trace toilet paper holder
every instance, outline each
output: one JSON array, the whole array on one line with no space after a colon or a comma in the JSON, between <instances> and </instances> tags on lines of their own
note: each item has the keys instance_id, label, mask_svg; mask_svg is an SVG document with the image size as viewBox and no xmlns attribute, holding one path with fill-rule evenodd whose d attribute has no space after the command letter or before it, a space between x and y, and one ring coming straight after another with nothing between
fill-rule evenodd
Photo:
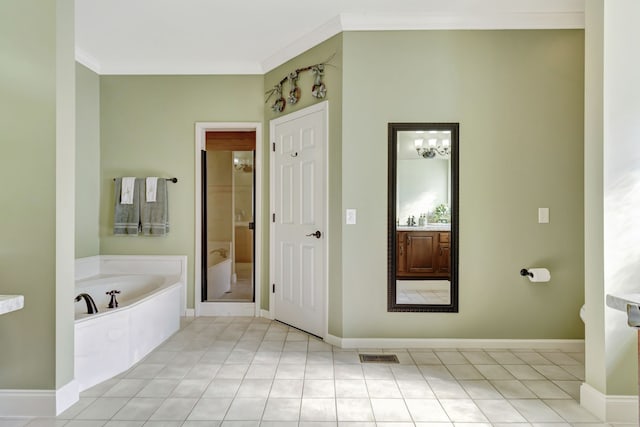
<instances>
[{"instance_id":1,"label":"toilet paper holder","mask_svg":"<svg viewBox=\"0 0 640 427\"><path fill-rule=\"evenodd\" d=\"M520 270L520 275L524 277L527 276L532 277L534 276L532 272L529 272L529 270L525 268L524 268Z\"/></svg>"},{"instance_id":2,"label":"toilet paper holder","mask_svg":"<svg viewBox=\"0 0 640 427\"><path fill-rule=\"evenodd\" d=\"M545 268L524 268L520 270L520 275L528 278L532 282L550 282L551 276L549 270Z\"/></svg>"}]
</instances>

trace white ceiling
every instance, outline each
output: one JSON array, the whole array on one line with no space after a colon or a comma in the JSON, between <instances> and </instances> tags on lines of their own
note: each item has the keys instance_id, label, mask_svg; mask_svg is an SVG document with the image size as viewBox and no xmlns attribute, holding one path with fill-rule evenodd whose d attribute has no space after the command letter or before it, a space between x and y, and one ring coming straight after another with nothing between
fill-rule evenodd
<instances>
[{"instance_id":1,"label":"white ceiling","mask_svg":"<svg viewBox=\"0 0 640 427\"><path fill-rule=\"evenodd\" d=\"M584 0L225 0L76 0L76 59L99 74L263 74L322 41L342 31L428 29L584 28Z\"/></svg>"}]
</instances>

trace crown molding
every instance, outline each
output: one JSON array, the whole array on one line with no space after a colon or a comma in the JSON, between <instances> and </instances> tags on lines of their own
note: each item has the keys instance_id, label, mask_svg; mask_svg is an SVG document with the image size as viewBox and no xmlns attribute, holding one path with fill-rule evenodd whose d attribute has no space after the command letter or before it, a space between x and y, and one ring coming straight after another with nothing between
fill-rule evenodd
<instances>
[{"instance_id":1,"label":"crown molding","mask_svg":"<svg viewBox=\"0 0 640 427\"><path fill-rule=\"evenodd\" d=\"M585 25L584 11L570 11L566 12L536 12L524 13L520 12L475 14L440 14L395 16L383 15L341 14L277 52L263 61L262 66L263 72L267 73L311 48L337 34L344 31L393 31L416 30L486 30L533 29L537 30L546 29L584 29Z\"/></svg>"},{"instance_id":2,"label":"crown molding","mask_svg":"<svg viewBox=\"0 0 640 427\"><path fill-rule=\"evenodd\" d=\"M335 17L279 50L261 61L252 61L217 63L212 61L190 62L178 62L169 60L154 64L136 63L126 63L105 65L77 46L75 55L78 62L100 75L115 75L119 74L136 75L261 75L270 71L339 33L347 31L395 31L418 30L467 30L584 29L585 25L584 10L564 10L548 12L518 12L470 14L448 14L438 13L418 15L378 15L342 14Z\"/></svg>"},{"instance_id":3,"label":"crown molding","mask_svg":"<svg viewBox=\"0 0 640 427\"><path fill-rule=\"evenodd\" d=\"M75 50L75 60L97 74L102 74L100 65L98 61L90 55L80 48L76 47Z\"/></svg>"},{"instance_id":4,"label":"crown molding","mask_svg":"<svg viewBox=\"0 0 640 427\"><path fill-rule=\"evenodd\" d=\"M287 46L281 49L274 54L262 61L261 67L264 74L272 70L313 47L327 40L337 34L343 31L342 19L341 16L337 16L303 36Z\"/></svg>"}]
</instances>

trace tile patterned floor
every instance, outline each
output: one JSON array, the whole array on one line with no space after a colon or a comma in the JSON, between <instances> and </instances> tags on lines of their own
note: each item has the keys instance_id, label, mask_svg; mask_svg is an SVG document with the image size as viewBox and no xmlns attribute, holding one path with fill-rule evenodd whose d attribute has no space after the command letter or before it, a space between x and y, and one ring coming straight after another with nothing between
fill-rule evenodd
<instances>
[{"instance_id":1,"label":"tile patterned floor","mask_svg":"<svg viewBox=\"0 0 640 427\"><path fill-rule=\"evenodd\" d=\"M440 349L375 349L345 350L334 347L287 326L261 318L210 317L184 321L181 330L131 369L82 393L79 402L55 419L0 419L0 427L39 427L54 426L77 427L180 427L390 427L579 426L584 427L607 426L577 404L579 386L584 377L584 353L511 349L498 350ZM360 364L359 353L392 353L398 356L400 364Z\"/></svg>"}]
</instances>

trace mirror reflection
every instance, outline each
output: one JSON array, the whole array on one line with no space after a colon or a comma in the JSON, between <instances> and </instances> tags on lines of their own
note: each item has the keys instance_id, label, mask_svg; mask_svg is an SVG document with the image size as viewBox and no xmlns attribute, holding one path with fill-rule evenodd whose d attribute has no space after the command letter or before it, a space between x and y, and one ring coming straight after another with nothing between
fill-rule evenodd
<instances>
[{"instance_id":1,"label":"mirror reflection","mask_svg":"<svg viewBox=\"0 0 640 427\"><path fill-rule=\"evenodd\" d=\"M390 159L389 172L390 184L389 213L395 222L389 226L389 311L457 311L457 284L454 279L457 263L454 257L457 238L453 224L457 223L453 210L457 191L457 124L390 124Z\"/></svg>"}]
</instances>

